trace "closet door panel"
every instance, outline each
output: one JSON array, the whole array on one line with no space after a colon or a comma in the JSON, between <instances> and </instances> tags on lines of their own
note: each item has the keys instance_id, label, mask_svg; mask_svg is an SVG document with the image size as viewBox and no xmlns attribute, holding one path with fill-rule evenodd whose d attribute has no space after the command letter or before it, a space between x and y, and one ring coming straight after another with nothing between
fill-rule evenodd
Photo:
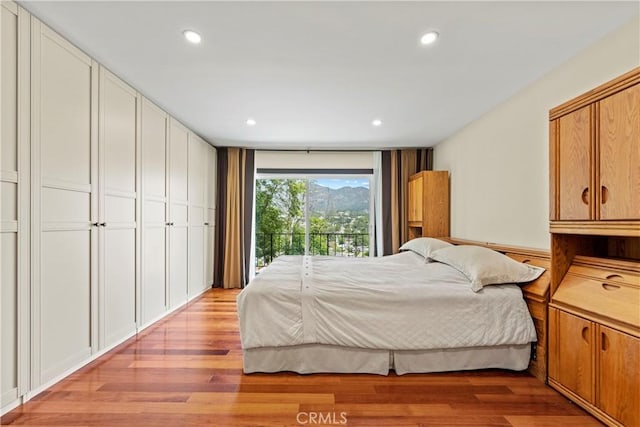
<instances>
[{"instance_id":1,"label":"closet door panel","mask_svg":"<svg viewBox=\"0 0 640 427\"><path fill-rule=\"evenodd\" d=\"M136 296L136 176L137 114L138 98L136 92L105 70L100 69L100 125L99 144L101 157L100 214L101 230L103 239L101 244L100 303L100 347L103 348L115 343L135 331L136 325L136 312L135 308Z\"/></svg>"},{"instance_id":2,"label":"closet door panel","mask_svg":"<svg viewBox=\"0 0 640 427\"><path fill-rule=\"evenodd\" d=\"M179 202L185 203L188 199L188 131L176 122L172 120L170 130L170 195L172 203Z\"/></svg>"},{"instance_id":3,"label":"closet door panel","mask_svg":"<svg viewBox=\"0 0 640 427\"><path fill-rule=\"evenodd\" d=\"M103 101L102 108L103 129L105 180L106 191L113 190L132 193L136 192L136 125L137 95L135 91L117 80L107 72L103 72L102 77L103 86L102 91Z\"/></svg>"},{"instance_id":4,"label":"closet door panel","mask_svg":"<svg viewBox=\"0 0 640 427\"><path fill-rule=\"evenodd\" d=\"M166 203L164 202L150 200L146 200L144 205L143 216L143 223L146 227L149 225L160 226L165 227L166 209Z\"/></svg>"},{"instance_id":5,"label":"closet door panel","mask_svg":"<svg viewBox=\"0 0 640 427\"><path fill-rule=\"evenodd\" d=\"M89 250L91 239L90 230L58 231L45 231L41 238L42 260L41 265L41 321L40 325L41 339L41 378L44 383L91 355L90 282L91 273L90 268L91 263Z\"/></svg>"},{"instance_id":6,"label":"closet door panel","mask_svg":"<svg viewBox=\"0 0 640 427\"><path fill-rule=\"evenodd\" d=\"M127 335L135 331L135 273L136 269L135 262L135 255L136 241L135 229L129 228L109 229L105 241L105 266L103 299L104 297L104 345L108 346L118 341Z\"/></svg>"},{"instance_id":7,"label":"closet door panel","mask_svg":"<svg viewBox=\"0 0 640 427\"><path fill-rule=\"evenodd\" d=\"M1 42L2 55L1 60L1 91L2 95L1 102L2 121L1 134L2 139L0 160L0 167L2 171L18 171L17 142L17 114L18 82L17 77L18 59L17 52L18 46L17 42L18 20L17 15L0 5L2 25Z\"/></svg>"},{"instance_id":8,"label":"closet door panel","mask_svg":"<svg viewBox=\"0 0 640 427\"><path fill-rule=\"evenodd\" d=\"M79 224L88 222L91 215L91 194L87 192L43 187L41 193L41 217L43 222L55 225L70 222Z\"/></svg>"},{"instance_id":9,"label":"closet door panel","mask_svg":"<svg viewBox=\"0 0 640 427\"><path fill-rule=\"evenodd\" d=\"M2 364L0 372L2 382L1 395L1 404L7 404L17 398L18 364L18 357L17 353L18 343L17 327L18 323L17 268L17 233L11 232L1 232L0 237L0 248L2 255L0 264L1 296L1 314L0 343L2 350L0 354Z\"/></svg>"},{"instance_id":10,"label":"closet door panel","mask_svg":"<svg viewBox=\"0 0 640 427\"><path fill-rule=\"evenodd\" d=\"M170 308L175 308L186 302L187 298L188 268L188 231L186 226L170 226L170 249L169 253L170 263L170 291L169 298Z\"/></svg>"},{"instance_id":11,"label":"closet door panel","mask_svg":"<svg viewBox=\"0 0 640 427\"><path fill-rule=\"evenodd\" d=\"M109 225L116 224L132 224L135 220L135 197L109 196L108 194L105 198L105 219Z\"/></svg>"},{"instance_id":12,"label":"closet door panel","mask_svg":"<svg viewBox=\"0 0 640 427\"><path fill-rule=\"evenodd\" d=\"M205 239L206 239L205 246L204 260L205 266L205 286L209 287L213 285L214 254L215 227L210 225L205 228L206 232ZM210 224L214 224L211 221Z\"/></svg>"},{"instance_id":13,"label":"closet door panel","mask_svg":"<svg viewBox=\"0 0 640 427\"><path fill-rule=\"evenodd\" d=\"M150 226L145 226L143 246L143 265L145 266L142 293L142 303L143 323L147 323L155 319L164 313L167 307L166 302L166 275L165 262L166 254L165 250L166 246L166 229L164 225L156 227Z\"/></svg>"},{"instance_id":14,"label":"closet door panel","mask_svg":"<svg viewBox=\"0 0 640 427\"><path fill-rule=\"evenodd\" d=\"M18 187L17 183L11 182L0 182L1 201L2 205L0 207L0 220L4 223L5 227L15 224L18 218L17 215L17 195Z\"/></svg>"},{"instance_id":15,"label":"closet door panel","mask_svg":"<svg viewBox=\"0 0 640 427\"><path fill-rule=\"evenodd\" d=\"M175 227L186 227L188 220L188 208L186 204L180 204L172 202L170 208L170 215L171 221Z\"/></svg>"},{"instance_id":16,"label":"closet door panel","mask_svg":"<svg viewBox=\"0 0 640 427\"><path fill-rule=\"evenodd\" d=\"M145 198L154 197L164 198L167 194L166 189L166 125L167 115L145 99L142 103L142 163L144 194Z\"/></svg>"},{"instance_id":17,"label":"closet door panel","mask_svg":"<svg viewBox=\"0 0 640 427\"><path fill-rule=\"evenodd\" d=\"M90 143L91 121L91 64L65 47L61 46L59 41L49 36L47 31L43 31L40 57L42 70L40 86L41 90L40 102L41 152L42 177L45 181L49 179L77 184L91 184L91 147Z\"/></svg>"},{"instance_id":18,"label":"closet door panel","mask_svg":"<svg viewBox=\"0 0 640 427\"><path fill-rule=\"evenodd\" d=\"M204 251L205 237L204 235L205 227L200 226L198 227L192 227L190 239L190 269L189 296L192 297L200 294L205 287L204 272L205 274L204 257Z\"/></svg>"}]
</instances>

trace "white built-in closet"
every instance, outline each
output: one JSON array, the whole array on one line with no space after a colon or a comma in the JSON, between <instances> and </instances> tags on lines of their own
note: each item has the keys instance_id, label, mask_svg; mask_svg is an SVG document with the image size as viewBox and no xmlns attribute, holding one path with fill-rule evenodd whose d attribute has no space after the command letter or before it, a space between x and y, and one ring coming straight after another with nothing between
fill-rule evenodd
<instances>
[{"instance_id":1,"label":"white built-in closet","mask_svg":"<svg viewBox=\"0 0 640 427\"><path fill-rule=\"evenodd\" d=\"M14 3L1 2L2 61L1 84L1 207L0 230L2 254L1 396L3 412L58 379L205 291L212 285L215 196L215 149L119 78Z\"/></svg>"}]
</instances>

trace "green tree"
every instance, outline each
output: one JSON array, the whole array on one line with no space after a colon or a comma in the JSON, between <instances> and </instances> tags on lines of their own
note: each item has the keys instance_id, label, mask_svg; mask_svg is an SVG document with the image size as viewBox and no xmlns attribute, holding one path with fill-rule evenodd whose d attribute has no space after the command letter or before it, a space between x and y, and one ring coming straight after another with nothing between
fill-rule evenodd
<instances>
[{"instance_id":1,"label":"green tree","mask_svg":"<svg viewBox=\"0 0 640 427\"><path fill-rule=\"evenodd\" d=\"M264 263L268 263L277 256L284 253L304 253L304 237L303 216L305 181L290 179L258 179L256 183L256 258ZM300 232L303 236L300 242Z\"/></svg>"}]
</instances>

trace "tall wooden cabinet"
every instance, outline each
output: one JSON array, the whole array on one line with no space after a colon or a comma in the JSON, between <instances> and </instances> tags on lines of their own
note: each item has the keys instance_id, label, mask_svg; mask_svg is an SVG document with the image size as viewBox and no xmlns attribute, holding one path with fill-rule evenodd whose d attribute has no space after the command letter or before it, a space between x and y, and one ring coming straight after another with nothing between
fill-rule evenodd
<instances>
[{"instance_id":1,"label":"tall wooden cabinet","mask_svg":"<svg viewBox=\"0 0 640 427\"><path fill-rule=\"evenodd\" d=\"M550 181L551 281L552 294L549 312L549 384L582 406L606 424L614 426L640 426L640 68L637 68L550 111Z\"/></svg>"},{"instance_id":2,"label":"tall wooden cabinet","mask_svg":"<svg viewBox=\"0 0 640 427\"><path fill-rule=\"evenodd\" d=\"M449 237L449 178L448 171L423 171L410 176L408 184L408 203L407 208L408 216L409 238L423 237Z\"/></svg>"}]
</instances>

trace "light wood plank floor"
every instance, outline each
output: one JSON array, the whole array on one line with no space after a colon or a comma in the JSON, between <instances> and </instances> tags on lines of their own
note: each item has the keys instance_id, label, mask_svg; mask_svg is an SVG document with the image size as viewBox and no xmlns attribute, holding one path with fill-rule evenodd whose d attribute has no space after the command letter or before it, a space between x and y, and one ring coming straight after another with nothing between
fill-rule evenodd
<instances>
[{"instance_id":1,"label":"light wood plank floor","mask_svg":"<svg viewBox=\"0 0 640 427\"><path fill-rule=\"evenodd\" d=\"M333 374L301 375L289 373L243 375L235 300L238 291L216 290L209 292L180 311L143 332L15 410L2 417L1 425L134 426L256 426L341 425L364 426L599 426L597 421L553 390L528 374L494 370L475 372L390 376Z\"/></svg>"}]
</instances>

